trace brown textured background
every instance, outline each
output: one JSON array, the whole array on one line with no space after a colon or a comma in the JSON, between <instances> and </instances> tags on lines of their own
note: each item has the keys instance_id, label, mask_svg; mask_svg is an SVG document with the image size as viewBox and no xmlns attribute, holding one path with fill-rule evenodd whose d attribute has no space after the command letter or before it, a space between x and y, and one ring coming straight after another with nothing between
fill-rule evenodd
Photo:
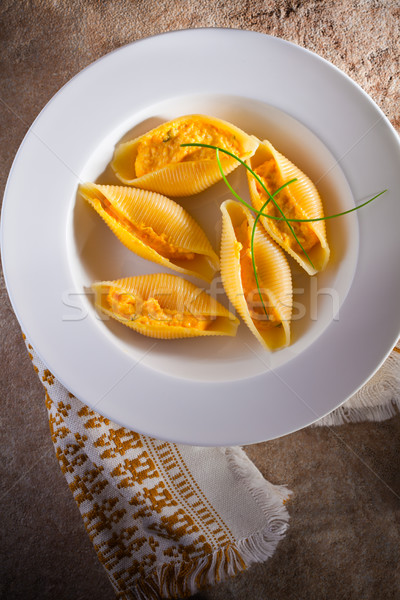
<instances>
[{"instance_id":1,"label":"brown textured background","mask_svg":"<svg viewBox=\"0 0 400 600\"><path fill-rule=\"evenodd\" d=\"M400 70L400 2L387 0L322 1L314 0L244 1L168 0L159 4L151 0L115 1L0 0L0 123L0 178L2 191L15 153L30 124L53 94L76 73L108 51L138 39L176 28L221 27L250 29L281 37L317 52L348 74L370 94L399 132ZM269 481L286 484L294 491L289 508L291 516L290 530L271 561L256 566L239 577L195 596L196 600L386 600L400 598L400 468L400 416L383 423L348 425L331 429L307 429L281 439L247 448L248 454ZM0 531L0 597L5 599L112 600L115 595L85 533L78 511L56 461L50 439L42 389L24 349L21 334L1 278L0 295L1 376L0 483L1 520Z\"/></svg>"}]
</instances>

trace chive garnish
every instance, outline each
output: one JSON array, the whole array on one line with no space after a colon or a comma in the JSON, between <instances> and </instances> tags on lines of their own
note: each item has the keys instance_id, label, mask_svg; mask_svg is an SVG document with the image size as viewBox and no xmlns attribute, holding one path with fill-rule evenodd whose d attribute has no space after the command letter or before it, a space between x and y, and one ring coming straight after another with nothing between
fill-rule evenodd
<instances>
[{"instance_id":1,"label":"chive garnish","mask_svg":"<svg viewBox=\"0 0 400 600\"><path fill-rule=\"evenodd\" d=\"M316 218L298 219L290 218L286 218L287 221L294 222L316 222L336 218L353 212L367 205L389 190L385 189L363 203L357 206L342 212L332 215ZM274 220L281 221L286 220L281 217L278 217L271 215L261 213L261 215ZM295 179L287 183L290 183L297 180ZM254 212L259 212L253 208Z\"/></svg>"},{"instance_id":2,"label":"chive garnish","mask_svg":"<svg viewBox=\"0 0 400 600\"><path fill-rule=\"evenodd\" d=\"M183 147L192 146L213 149L216 151L216 156L219 169L223 180L236 199L255 213L256 215L252 230L251 239L251 247L252 263L258 292L265 313L268 319L269 317L263 299L259 283L254 254L254 240L257 223L261 216L278 221L285 221L292 234L312 267L315 268L310 258L298 239L290 223L293 222L316 222L339 217L353 212L369 204L387 191L386 189L377 194L365 202L351 209L332 215L316 218L298 219L286 217L281 208L274 198L284 187L298 180L295 178L285 183L272 194L268 190L261 179L245 161L233 153L223 148L209 144L191 142L180 145ZM235 159L247 169L260 185L266 193L268 198L259 211L242 199L231 186L224 173L220 159L219 152L222 152ZM266 214L262 212L271 200L282 215L282 217Z\"/></svg>"},{"instance_id":3,"label":"chive garnish","mask_svg":"<svg viewBox=\"0 0 400 600\"><path fill-rule=\"evenodd\" d=\"M255 218L252 230L251 239L251 250L252 264L258 293L261 300L262 306L268 321L269 316L265 306L258 278L257 269L255 261L254 244L254 239L258 221L260 217L259 213ZM265 208L266 204L270 201L270 197L262 207Z\"/></svg>"},{"instance_id":4,"label":"chive garnish","mask_svg":"<svg viewBox=\"0 0 400 600\"><path fill-rule=\"evenodd\" d=\"M218 164L219 169L223 180L231 192L239 202L240 202L258 215L272 218L279 221L283 221L285 219L282 217L273 217L267 214L261 212L269 202L270 198L268 200L260 211L258 211L251 205L244 200L237 193L232 187L228 181L223 171L219 156L220 148L216 147L216 156ZM275 191L272 195L272 197L276 196L280 191L293 182L297 181L297 178L294 178L286 182Z\"/></svg>"},{"instance_id":5,"label":"chive garnish","mask_svg":"<svg viewBox=\"0 0 400 600\"><path fill-rule=\"evenodd\" d=\"M216 155L217 161L221 175L225 183L232 193L240 202L251 210L257 213L254 224L253 225L251 237L251 246L252 265L258 292L264 312L269 320L269 316L264 303L259 283L257 270L255 262L254 249L254 240L257 224L260 217L263 213L262 212L272 198L278 194L283 189L292 182L297 181L297 179L295 178L285 183L272 194L263 205L260 211L255 211L253 207L242 199L235 191L227 180L222 168L219 155L219 148L216 149Z\"/></svg>"},{"instance_id":6,"label":"chive garnish","mask_svg":"<svg viewBox=\"0 0 400 600\"><path fill-rule=\"evenodd\" d=\"M286 223L292 234L309 262L313 268L315 268L310 258L300 242L296 234L287 219L281 208L264 184L260 177L241 159L237 156L231 152L217 146L207 144L197 143L188 143L186 144L181 144L181 146L193 146L204 147L216 150L217 151L221 151L239 161L255 178L272 201L281 214L283 219ZM220 171L223 170L219 162L219 164Z\"/></svg>"},{"instance_id":7,"label":"chive garnish","mask_svg":"<svg viewBox=\"0 0 400 600\"><path fill-rule=\"evenodd\" d=\"M259 211L239 197L230 185L223 173L221 173L222 177L232 193L236 196L235 197L252 210L255 214L261 213L261 216L278 221L301 222L316 222L339 217L350 213L360 209L373 201L388 191L387 188L363 203L357 206L342 212L322 217L314 218L299 219L287 217L285 216L279 217L263 213ZM260 184L265 189L263 183L255 172L241 159L233 153L217 146L199 143L187 143L185 144L181 144L182 147L187 146L199 146L217 150L226 154L234 158L244 166ZM275 196L285 186L297 180L298 179L292 179L279 188L272 196ZM269 196L270 194L268 190L265 190Z\"/></svg>"}]
</instances>

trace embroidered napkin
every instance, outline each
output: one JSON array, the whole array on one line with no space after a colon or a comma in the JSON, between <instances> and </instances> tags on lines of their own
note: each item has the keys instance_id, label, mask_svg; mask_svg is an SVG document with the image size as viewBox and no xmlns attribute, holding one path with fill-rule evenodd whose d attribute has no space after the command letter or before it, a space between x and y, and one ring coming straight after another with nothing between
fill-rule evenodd
<instances>
[{"instance_id":1,"label":"embroidered napkin","mask_svg":"<svg viewBox=\"0 0 400 600\"><path fill-rule=\"evenodd\" d=\"M285 505L290 493L284 486L275 486L266 481L241 448L200 448L164 442L128 430L101 416L80 402L59 383L37 356L29 341L24 339L35 369L45 388L51 434L57 458L80 511L87 531L100 561L105 568L119 598L126 600L188 597L207 585L215 584L228 576L233 576L258 561L264 561L272 555L288 524L288 514Z\"/></svg>"},{"instance_id":2,"label":"embroidered napkin","mask_svg":"<svg viewBox=\"0 0 400 600\"><path fill-rule=\"evenodd\" d=\"M288 513L285 505L291 492L285 487L273 485L266 481L241 448L200 448L165 442L130 431L101 416L80 402L59 383L37 356L29 342L25 340L34 368L45 388L51 434L57 458L80 511L87 531L100 561L105 568L119 598L126 600L150 600L187 597L208 585L212 585L272 556L279 541L283 538L288 525ZM396 414L400 405L400 350L397 346L382 367L362 389L342 407L319 421L317 425L334 425L350 421L382 420Z\"/></svg>"}]
</instances>

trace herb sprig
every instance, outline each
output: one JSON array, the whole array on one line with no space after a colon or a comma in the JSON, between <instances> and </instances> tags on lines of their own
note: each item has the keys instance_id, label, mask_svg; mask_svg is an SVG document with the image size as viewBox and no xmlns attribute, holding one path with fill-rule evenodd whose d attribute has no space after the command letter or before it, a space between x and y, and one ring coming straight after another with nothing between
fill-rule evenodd
<instances>
[{"instance_id":1,"label":"herb sprig","mask_svg":"<svg viewBox=\"0 0 400 600\"><path fill-rule=\"evenodd\" d=\"M265 314L268 320L269 317L260 288L256 264L255 262L254 243L256 229L259 218L262 216L262 212L271 200L283 189L291 183L297 181L297 177L285 183L272 194L268 193L269 197L263 205L260 211L253 211L257 212L252 229L250 246L251 248L252 265L258 292L262 305ZM220 172L225 183L233 194L239 201L250 209L255 210L252 206L246 202L237 194L228 181L224 173L220 159L219 152L220 148L216 148L216 156Z\"/></svg>"},{"instance_id":2,"label":"herb sprig","mask_svg":"<svg viewBox=\"0 0 400 600\"><path fill-rule=\"evenodd\" d=\"M342 212L331 215L320 217L299 219L282 216L281 217L272 215L266 213L262 213L263 208L259 211L242 199L232 188L227 180L225 175L222 170L221 174L224 181L236 198L255 213L270 219L279 221L300 222L316 222L336 218L351 213L360 209L367 205L388 191L387 188L363 203L357 206ZM189 146L194 146L210 148L228 155L234 158L244 166L260 184L264 188L268 195L271 195L268 190L264 187L263 183L256 173L241 159L236 155L225 149L217 146L192 142L194 143L189 143L181 144L182 147ZM274 196L284 187L290 183L298 180L296 178L289 181L276 191L272 196ZM219 162L219 167L221 172L222 167Z\"/></svg>"},{"instance_id":3,"label":"herb sprig","mask_svg":"<svg viewBox=\"0 0 400 600\"><path fill-rule=\"evenodd\" d=\"M272 195L271 194L260 177L241 159L233 153L225 149L212 145L200 143L193 143L181 144L181 146L192 146L203 147L216 150L218 165L221 173L226 184L226 179L224 175L221 163L218 154L220 151L234 158L242 164L252 175L257 181L266 193L269 198L274 204L277 209L281 214L283 219L286 223L292 234L312 267L315 268L310 258L298 238L293 228L289 222L281 208L274 198L276 194ZM235 197L239 197L235 193ZM229 188L232 191L231 185Z\"/></svg>"},{"instance_id":4,"label":"herb sprig","mask_svg":"<svg viewBox=\"0 0 400 600\"><path fill-rule=\"evenodd\" d=\"M342 212L331 215L315 218L309 218L299 219L286 217L281 208L275 200L275 196L284 188L297 180L297 178L292 179L281 186L272 195L268 190L261 179L247 163L235 154L223 148L209 144L191 142L187 143L181 144L182 147L202 147L216 150L216 157L221 176L227 186L236 199L251 210L256 214L252 230L251 239L251 248L252 262L254 274L258 292L265 314L269 318L262 295L258 277L254 254L254 241L257 224L261 216L278 221L285 221L292 234L312 267L315 268L310 258L298 239L290 223L295 222L317 222L331 219L346 215L362 208L370 203L385 193L387 189L382 191L363 203L357 206ZM244 200L232 187L228 181L224 173L219 154L221 152L232 157L246 168L256 180L266 193L268 198L259 211ZM264 213L262 212L271 200L282 215L280 217Z\"/></svg>"}]
</instances>

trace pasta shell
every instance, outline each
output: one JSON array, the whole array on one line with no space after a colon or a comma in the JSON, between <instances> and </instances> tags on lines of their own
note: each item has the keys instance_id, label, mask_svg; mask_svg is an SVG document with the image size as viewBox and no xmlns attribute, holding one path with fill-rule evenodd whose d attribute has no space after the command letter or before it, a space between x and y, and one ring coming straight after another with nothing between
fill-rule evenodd
<instances>
[{"instance_id":1,"label":"pasta shell","mask_svg":"<svg viewBox=\"0 0 400 600\"><path fill-rule=\"evenodd\" d=\"M237 155L244 160L250 157L256 150L259 140L226 121L202 115L188 115L163 124L142 136L117 146L111 165L117 177L125 184L154 191L171 196L187 196L203 191L221 179L215 150L197 147L180 147L184 143L203 143L219 146ZM240 164L237 160L220 152L220 158L225 176Z\"/></svg>"},{"instance_id":2,"label":"pasta shell","mask_svg":"<svg viewBox=\"0 0 400 600\"><path fill-rule=\"evenodd\" d=\"M82 195L104 220L114 233L124 245L139 256L182 273L199 277L211 282L215 273L219 268L219 260L212 248L204 232L196 222L183 208L167 197L144 190L120 186L107 186L85 183L80 186L79 190Z\"/></svg>"},{"instance_id":3,"label":"pasta shell","mask_svg":"<svg viewBox=\"0 0 400 600\"><path fill-rule=\"evenodd\" d=\"M147 336L160 339L172 339L205 336L235 336L239 320L219 303L202 290L190 282L178 276L170 274L154 274L126 278L113 281L96 282L91 286L95 293L95 303L98 310L140 333Z\"/></svg>"},{"instance_id":4,"label":"pasta shell","mask_svg":"<svg viewBox=\"0 0 400 600\"><path fill-rule=\"evenodd\" d=\"M320 218L324 216L321 198L315 186L309 178L297 167L275 149L269 141L265 140L259 146L256 153L248 162L249 166L257 173L271 194L286 182L292 179L297 179L276 196L276 200L287 218L306 219ZM286 223L261 216L261 221L265 229L277 243L303 267L308 274L312 275L324 269L329 259L330 251L326 235L325 221L295 223L290 223L301 245L299 245ZM251 198L254 208L259 211L269 197L253 176L247 171ZM271 200L263 211L274 216L281 217L282 215ZM305 250L311 261L312 266L301 247Z\"/></svg>"},{"instance_id":5,"label":"pasta shell","mask_svg":"<svg viewBox=\"0 0 400 600\"><path fill-rule=\"evenodd\" d=\"M222 231L220 261L222 281L226 292L233 305L251 331L264 347L273 350L287 346L290 342L290 322L292 310L292 282L290 269L283 251L270 239L261 226L257 224L253 245L258 281L267 315L264 310L259 294L252 264L251 233L254 223L254 219L250 211L238 202L227 200L221 204L222 220Z\"/></svg>"}]
</instances>

